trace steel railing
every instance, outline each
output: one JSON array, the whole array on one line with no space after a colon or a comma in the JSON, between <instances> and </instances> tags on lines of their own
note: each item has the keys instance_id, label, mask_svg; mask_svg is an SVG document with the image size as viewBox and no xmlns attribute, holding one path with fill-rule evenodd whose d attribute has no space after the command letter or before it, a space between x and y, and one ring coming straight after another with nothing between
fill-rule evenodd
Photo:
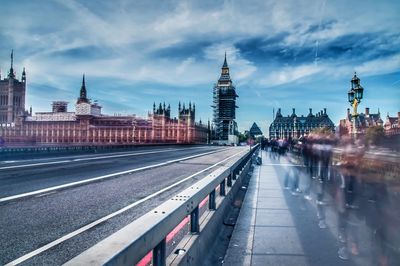
<instances>
[{"instance_id":1,"label":"steel railing","mask_svg":"<svg viewBox=\"0 0 400 266\"><path fill-rule=\"evenodd\" d=\"M226 199L233 185L244 170L248 169L251 162L251 158L260 146L256 145L237 161L227 166L220 167L216 170L151 211L147 213L123 228L82 253L65 264L66 265L134 265L139 262L142 258L152 251L153 255L153 265L166 265L167 254L166 253L166 236L186 217L190 216L190 234L201 234L199 219L199 205L207 196L209 201L208 207L210 211L214 211L218 209L216 202L216 188L219 188L219 195Z\"/></svg>"}]
</instances>

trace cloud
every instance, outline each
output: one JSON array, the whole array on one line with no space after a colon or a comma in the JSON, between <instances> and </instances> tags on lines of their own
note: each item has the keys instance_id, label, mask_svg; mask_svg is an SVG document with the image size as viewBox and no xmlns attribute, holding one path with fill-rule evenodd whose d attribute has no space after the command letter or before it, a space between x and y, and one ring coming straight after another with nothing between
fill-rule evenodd
<instances>
[{"instance_id":1,"label":"cloud","mask_svg":"<svg viewBox=\"0 0 400 266\"><path fill-rule=\"evenodd\" d=\"M373 75L391 73L400 70L400 53L384 58L380 58L368 61L361 64L360 66L356 67L357 71L366 75Z\"/></svg>"},{"instance_id":2,"label":"cloud","mask_svg":"<svg viewBox=\"0 0 400 266\"><path fill-rule=\"evenodd\" d=\"M261 122L262 117L246 98L263 101L253 105L260 106L282 104L285 98L291 97L294 88L302 88L302 92L312 103L315 98L315 91L324 83L347 88L349 76L356 70L363 77L371 77L384 83L383 75L398 72L400 39L398 13L400 2L365 0L361 6L357 1L340 0L334 1L319 0L257 1L216 1L212 0L196 1L85 1L81 0L61 1L38 0L34 2L27 0L14 1L4 0L1 7L8 11L2 14L2 22L0 26L0 67L4 70L9 68L9 52L13 47L15 51L15 67L19 76L23 66L27 68L28 84L35 93L46 87L57 88L57 97L74 100L82 74L86 72L93 96L106 105L106 110L128 109L144 111L157 98L164 98L172 103L176 97L189 100L199 98L199 114L204 119L212 115L210 110L212 85L218 80L225 50L231 71L231 76L241 97L238 101L243 104L238 112L247 110ZM123 95L125 90L129 97L111 97L112 93ZM34 102L43 107L43 102L35 95ZM304 104L298 99L298 105Z\"/></svg>"},{"instance_id":3,"label":"cloud","mask_svg":"<svg viewBox=\"0 0 400 266\"><path fill-rule=\"evenodd\" d=\"M306 65L302 65L294 67L285 67L279 70L274 71L269 73L265 78L260 80L261 84L272 87L284 84L291 83L298 80L315 74L321 71L321 68L314 64L310 64Z\"/></svg>"}]
</instances>

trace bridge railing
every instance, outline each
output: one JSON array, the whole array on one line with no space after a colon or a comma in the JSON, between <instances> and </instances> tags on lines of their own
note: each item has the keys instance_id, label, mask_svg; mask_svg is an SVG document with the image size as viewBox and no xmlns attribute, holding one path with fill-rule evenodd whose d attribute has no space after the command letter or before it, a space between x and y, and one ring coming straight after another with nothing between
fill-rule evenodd
<instances>
[{"instance_id":1,"label":"bridge railing","mask_svg":"<svg viewBox=\"0 0 400 266\"><path fill-rule=\"evenodd\" d=\"M259 149L258 144L248 151L238 160L227 166L222 166L197 182L154 209L139 218L66 263L66 265L135 265L139 262L150 252L152 252L152 265L166 265L168 253L166 254L166 244L167 235L183 221L186 217L190 216L190 235L194 237L199 237L202 233L200 226L200 215L199 211L201 202L208 197L208 209L213 212L224 206L224 201L234 198L232 194L237 190L236 182L240 180L250 167L251 163L251 158L255 155L255 151ZM216 196L217 190L222 200L216 201ZM207 222L212 223L212 218ZM202 223L201 227L207 226ZM173 264L180 264L175 261ZM189 248L194 247L189 245Z\"/></svg>"}]
</instances>

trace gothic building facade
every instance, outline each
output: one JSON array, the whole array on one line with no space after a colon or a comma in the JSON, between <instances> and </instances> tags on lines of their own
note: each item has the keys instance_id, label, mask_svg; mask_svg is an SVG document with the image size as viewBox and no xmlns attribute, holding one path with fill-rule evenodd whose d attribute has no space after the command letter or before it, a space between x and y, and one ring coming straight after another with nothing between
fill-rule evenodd
<instances>
[{"instance_id":1,"label":"gothic building facade","mask_svg":"<svg viewBox=\"0 0 400 266\"><path fill-rule=\"evenodd\" d=\"M359 113L355 121L356 130L357 134L361 134L362 135L366 133L367 128L374 126L383 126L384 122L381 118L380 110L376 113L370 113L370 108L366 107L364 113ZM353 120L354 118L350 111L350 107L347 110L346 118L339 121L339 135L354 135L354 127Z\"/></svg>"},{"instance_id":2,"label":"gothic building facade","mask_svg":"<svg viewBox=\"0 0 400 266\"><path fill-rule=\"evenodd\" d=\"M334 124L328 116L325 108L321 111L314 115L311 108L309 110L309 114L306 116L302 115L297 117L294 107L292 114L286 117L282 115L280 107L273 122L269 128L269 135L270 139L297 139L305 136L315 129L320 128L328 128L334 132L335 128Z\"/></svg>"},{"instance_id":3,"label":"gothic building facade","mask_svg":"<svg viewBox=\"0 0 400 266\"><path fill-rule=\"evenodd\" d=\"M236 99L238 96L235 88L230 77L229 70L225 54L224 62L221 70L221 74L217 84L216 83L213 89L213 137L213 142L221 144L230 144L238 142L238 135L237 124L235 120L236 116Z\"/></svg>"},{"instance_id":4,"label":"gothic building facade","mask_svg":"<svg viewBox=\"0 0 400 266\"><path fill-rule=\"evenodd\" d=\"M22 73L21 80L17 80L16 74L13 67L13 50L11 53L11 63L9 72L6 78L2 78L0 72L0 124L10 124L15 123L19 115L24 115L25 111L26 80L26 73L24 68Z\"/></svg>"},{"instance_id":5,"label":"gothic building facade","mask_svg":"<svg viewBox=\"0 0 400 266\"><path fill-rule=\"evenodd\" d=\"M149 113L147 118L138 117L134 115L120 116L116 115L110 116L102 114L100 105L91 102L87 97L87 91L84 76L83 78L80 93L75 106L75 112L68 112L68 102L59 101L53 102L52 112L41 112L31 115L19 116L14 124L0 124L0 142L7 146L48 145L96 145L119 144L166 143L206 143L209 138L209 128L201 123L195 122L195 106L190 103L188 108L179 104L177 119L171 117L171 108L160 104L157 109L154 103L153 113Z\"/></svg>"},{"instance_id":6,"label":"gothic building facade","mask_svg":"<svg viewBox=\"0 0 400 266\"><path fill-rule=\"evenodd\" d=\"M384 130L386 135L391 136L395 136L393 135L399 136L400 134L400 112L397 112L397 117L393 117L389 116L389 113L387 114L386 119L384 125Z\"/></svg>"}]
</instances>

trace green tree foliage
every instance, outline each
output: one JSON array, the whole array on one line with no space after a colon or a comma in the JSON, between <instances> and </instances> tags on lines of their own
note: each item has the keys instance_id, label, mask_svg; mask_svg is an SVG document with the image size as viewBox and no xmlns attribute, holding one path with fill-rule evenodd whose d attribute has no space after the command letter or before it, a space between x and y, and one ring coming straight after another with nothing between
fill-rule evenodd
<instances>
[{"instance_id":1,"label":"green tree foliage","mask_svg":"<svg viewBox=\"0 0 400 266\"><path fill-rule=\"evenodd\" d=\"M239 133L239 142L247 142L248 139L248 135L243 133Z\"/></svg>"},{"instance_id":2,"label":"green tree foliage","mask_svg":"<svg viewBox=\"0 0 400 266\"><path fill-rule=\"evenodd\" d=\"M322 127L320 128L316 128L311 131L311 133L318 135L325 136L329 136L333 134L332 130L330 128L326 127Z\"/></svg>"},{"instance_id":3,"label":"green tree foliage","mask_svg":"<svg viewBox=\"0 0 400 266\"><path fill-rule=\"evenodd\" d=\"M382 126L373 126L368 128L367 127L365 138L366 143L375 145L380 144L384 137L384 130Z\"/></svg>"}]
</instances>

